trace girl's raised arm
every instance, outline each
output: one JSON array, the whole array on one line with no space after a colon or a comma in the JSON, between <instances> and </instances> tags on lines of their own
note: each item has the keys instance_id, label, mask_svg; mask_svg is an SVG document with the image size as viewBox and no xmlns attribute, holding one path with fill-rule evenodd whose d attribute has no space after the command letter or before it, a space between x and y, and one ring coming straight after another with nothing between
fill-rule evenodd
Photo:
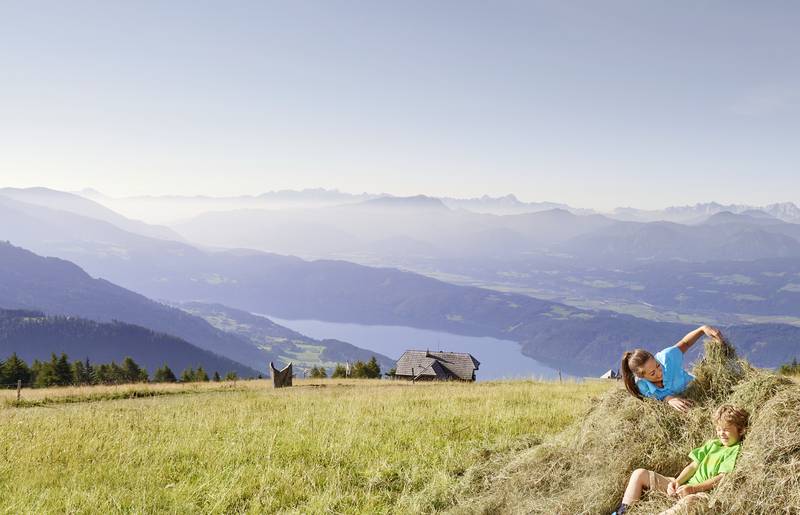
<instances>
[{"instance_id":1,"label":"girl's raised arm","mask_svg":"<svg viewBox=\"0 0 800 515\"><path fill-rule=\"evenodd\" d=\"M722 336L720 331L712 326L704 325L688 333L675 345L684 353L699 339L702 334L712 338L716 338L720 339Z\"/></svg>"}]
</instances>

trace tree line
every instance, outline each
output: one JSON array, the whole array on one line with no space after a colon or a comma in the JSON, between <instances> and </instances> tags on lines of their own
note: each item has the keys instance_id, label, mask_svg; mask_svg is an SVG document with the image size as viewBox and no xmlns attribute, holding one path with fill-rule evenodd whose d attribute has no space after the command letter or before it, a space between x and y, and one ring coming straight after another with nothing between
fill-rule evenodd
<instances>
[{"instance_id":1,"label":"tree line","mask_svg":"<svg viewBox=\"0 0 800 515\"><path fill-rule=\"evenodd\" d=\"M27 387L75 386L107 384L118 384L150 382L150 376L145 368L136 363L131 357L126 357L119 364L114 361L108 363L94 364L87 358L83 361L70 362L65 352L58 356L52 352L50 361L34 360L30 366L14 352L8 359L0 362L0 385L15 386L19 380ZM222 381L219 373L215 371L211 379L203 367L185 369L181 374L180 381L166 363L155 371L151 382L181 382ZM234 372L228 372L224 378L226 380L236 380L238 375Z\"/></svg>"},{"instance_id":2,"label":"tree line","mask_svg":"<svg viewBox=\"0 0 800 515\"><path fill-rule=\"evenodd\" d=\"M381 370L376 358L373 355L370 360L366 363L360 360L356 361L351 368L349 378L380 378L381 374ZM324 378L328 377L326 369L321 366L315 366L310 369L310 378ZM332 378L347 378L347 369L345 365L337 364L331 375Z\"/></svg>"},{"instance_id":3,"label":"tree line","mask_svg":"<svg viewBox=\"0 0 800 515\"><path fill-rule=\"evenodd\" d=\"M779 373L785 375L800 375L800 362L799 364L796 357L790 363L786 363L780 366L778 370Z\"/></svg>"}]
</instances>

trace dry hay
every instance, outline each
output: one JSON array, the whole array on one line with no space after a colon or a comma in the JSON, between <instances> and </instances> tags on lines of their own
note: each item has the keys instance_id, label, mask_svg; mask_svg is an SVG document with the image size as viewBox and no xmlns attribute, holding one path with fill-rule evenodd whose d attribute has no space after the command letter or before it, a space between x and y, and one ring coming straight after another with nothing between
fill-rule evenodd
<instances>
[{"instance_id":1,"label":"dry hay","mask_svg":"<svg viewBox=\"0 0 800 515\"><path fill-rule=\"evenodd\" d=\"M596 401L585 417L562 433L521 455L494 475L481 479L474 487L483 490L483 494L456 507L455 513L610 514L620 501L629 476L636 467L650 469L675 477L689 461L688 452L715 436L711 414L719 404L728 403L747 409L751 413L750 424L735 471L711 493L711 513L781 514L800 513L800 386L786 378L754 368L736 356L734 349L724 341L707 340L703 360L693 368L695 379L686 395L697 403L689 413L680 413L662 402L635 399L622 388L614 388ZM629 511L630 515L656 513L675 503L662 494L649 493Z\"/></svg>"}]
</instances>

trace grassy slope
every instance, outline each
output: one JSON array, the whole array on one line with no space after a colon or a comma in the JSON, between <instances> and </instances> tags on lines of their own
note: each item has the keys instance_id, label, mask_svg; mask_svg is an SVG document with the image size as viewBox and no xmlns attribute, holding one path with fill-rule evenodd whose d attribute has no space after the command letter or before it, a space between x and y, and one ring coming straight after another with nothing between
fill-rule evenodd
<instances>
[{"instance_id":1,"label":"grassy slope","mask_svg":"<svg viewBox=\"0 0 800 515\"><path fill-rule=\"evenodd\" d=\"M300 381L291 389L271 390L265 381L240 381L234 390L230 384L204 385L189 394L96 402L64 403L62 398L83 400L118 394L120 389L23 391L23 399L48 403L42 408L0 407L0 484L0 512L170 512L174 513L289 512L430 512L446 508L468 496L476 478L473 471L506 459L564 428L586 409L588 399L610 387L604 382L569 383L495 382L472 384L412 384L375 381L316 381ZM176 393L181 387L149 387L158 391Z\"/></svg>"}]
</instances>

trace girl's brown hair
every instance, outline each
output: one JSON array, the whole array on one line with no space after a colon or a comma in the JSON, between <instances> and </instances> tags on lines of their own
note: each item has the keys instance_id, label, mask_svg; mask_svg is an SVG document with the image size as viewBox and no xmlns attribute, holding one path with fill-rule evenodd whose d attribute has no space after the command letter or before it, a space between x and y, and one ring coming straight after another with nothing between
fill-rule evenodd
<instances>
[{"instance_id":1,"label":"girl's brown hair","mask_svg":"<svg viewBox=\"0 0 800 515\"><path fill-rule=\"evenodd\" d=\"M643 398L636 384L634 372L638 372L650 358L654 356L648 351L640 348L633 351L626 351L622 357L620 370L623 381L628 392L639 399Z\"/></svg>"}]
</instances>

